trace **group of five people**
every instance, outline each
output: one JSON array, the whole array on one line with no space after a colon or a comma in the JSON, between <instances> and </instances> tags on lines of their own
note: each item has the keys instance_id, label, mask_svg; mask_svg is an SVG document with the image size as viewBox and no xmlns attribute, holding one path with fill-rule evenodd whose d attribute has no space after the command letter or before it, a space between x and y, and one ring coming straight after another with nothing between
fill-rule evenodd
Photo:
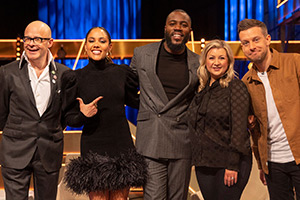
<instances>
[{"instance_id":1,"label":"group of five people","mask_svg":"<svg viewBox=\"0 0 300 200\"><path fill-rule=\"evenodd\" d=\"M300 118L300 55L279 53L275 50L269 48L271 38L267 31L265 24L257 20L245 19L239 23L238 29L242 49L246 57L255 64L241 81L236 76L234 69L234 59L232 51L226 42L219 40L210 41L203 50L200 56L185 47L191 32L191 19L185 11L178 9L171 12L167 17L162 41L136 48L130 66L114 64L109 56L112 48L111 37L104 27L93 27L86 35L85 48L89 61L88 65L81 69L73 71L55 61L49 49L53 44L50 27L40 21L34 21L27 26L24 33L24 52L20 61L15 61L0 68L0 128L3 132L0 148L0 161L7 199L27 199L31 174L33 174L35 199L52 200L56 198L57 185L63 150L63 130L66 125L77 127L83 126L80 151L81 156L68 164L64 180L67 186L76 194L88 194L90 199L127 199L130 187L144 186L144 199L187 199L191 168L194 164L198 182L203 196L206 200L225 199L239 199L248 181L252 164L252 155L250 145L250 131L253 142L252 148L261 172L261 179L268 187L271 199L292 199L294 187L298 198L300 180L298 140L299 125L296 121ZM137 120L137 132L136 149L133 144L125 114L124 104L139 109Z\"/></svg>"}]
</instances>

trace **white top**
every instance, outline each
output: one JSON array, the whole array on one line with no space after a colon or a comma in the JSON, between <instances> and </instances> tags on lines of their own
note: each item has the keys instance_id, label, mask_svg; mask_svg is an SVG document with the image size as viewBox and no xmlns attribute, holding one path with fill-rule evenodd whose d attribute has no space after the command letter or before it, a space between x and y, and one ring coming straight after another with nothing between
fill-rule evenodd
<instances>
[{"instance_id":1,"label":"white top","mask_svg":"<svg viewBox=\"0 0 300 200\"><path fill-rule=\"evenodd\" d=\"M34 69L28 59L25 53L23 55L27 61L28 63L28 70L32 91L34 95L36 106L40 116L44 115L43 114L47 108L49 100L51 93L50 74L49 73L49 66L54 57L52 55L49 51L48 56L48 63L47 65L39 77L37 77L37 75Z\"/></svg>"},{"instance_id":2,"label":"white top","mask_svg":"<svg viewBox=\"0 0 300 200\"><path fill-rule=\"evenodd\" d=\"M263 83L265 90L267 107L268 121L268 160L272 162L283 163L294 161L294 157L293 156L286 136L285 131L280 118L276 105L274 100L267 73L265 72L258 72L257 74Z\"/></svg>"}]
</instances>

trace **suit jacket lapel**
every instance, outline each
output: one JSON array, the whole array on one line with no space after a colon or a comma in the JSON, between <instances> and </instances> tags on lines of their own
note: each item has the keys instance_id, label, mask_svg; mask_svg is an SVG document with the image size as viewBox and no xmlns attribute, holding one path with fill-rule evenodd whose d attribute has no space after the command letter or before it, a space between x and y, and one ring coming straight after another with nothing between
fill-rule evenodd
<instances>
[{"instance_id":1,"label":"suit jacket lapel","mask_svg":"<svg viewBox=\"0 0 300 200\"><path fill-rule=\"evenodd\" d=\"M34 96L30 82L28 71L28 65L29 64L25 63L24 64L23 63L19 72L20 74L20 78L23 83L23 85L25 89L26 93L28 96L30 100L30 101L35 108L36 108L36 104Z\"/></svg>"},{"instance_id":2,"label":"suit jacket lapel","mask_svg":"<svg viewBox=\"0 0 300 200\"><path fill-rule=\"evenodd\" d=\"M59 82L58 75L59 75L58 72L57 68L54 67L52 63L49 66L49 70L50 84L51 88L50 95L46 111L45 112L47 111L51 104L56 94L57 86L59 85L58 80Z\"/></svg>"},{"instance_id":3,"label":"suit jacket lapel","mask_svg":"<svg viewBox=\"0 0 300 200\"><path fill-rule=\"evenodd\" d=\"M145 65L148 75L150 81L153 87L162 101L165 106L168 102L169 101L161 82L156 72L157 58L160 46L161 43L157 43L158 45L159 46L152 49L154 50L150 50L145 56L146 56L146 65Z\"/></svg>"},{"instance_id":4,"label":"suit jacket lapel","mask_svg":"<svg viewBox=\"0 0 300 200\"><path fill-rule=\"evenodd\" d=\"M188 49L187 52L187 61L189 72L189 82L185 88L170 101L167 104L161 111L162 112L166 111L167 110L175 105L179 102L183 100L182 99L187 97L187 95L191 90L195 90L195 87L197 83L198 79L196 75L196 72L199 65L198 60L192 52Z\"/></svg>"}]
</instances>

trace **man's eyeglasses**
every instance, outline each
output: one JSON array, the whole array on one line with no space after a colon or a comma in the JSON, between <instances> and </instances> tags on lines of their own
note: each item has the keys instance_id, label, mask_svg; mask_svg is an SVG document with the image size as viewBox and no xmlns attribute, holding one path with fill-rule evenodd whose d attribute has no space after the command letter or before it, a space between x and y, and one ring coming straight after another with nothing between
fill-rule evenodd
<instances>
[{"instance_id":1,"label":"man's eyeglasses","mask_svg":"<svg viewBox=\"0 0 300 200\"><path fill-rule=\"evenodd\" d=\"M24 43L28 44L32 41L31 40L36 44L40 44L45 40L50 40L50 38L44 38L38 37L30 38L32 37L25 36L24 38L23 36L23 41Z\"/></svg>"}]
</instances>

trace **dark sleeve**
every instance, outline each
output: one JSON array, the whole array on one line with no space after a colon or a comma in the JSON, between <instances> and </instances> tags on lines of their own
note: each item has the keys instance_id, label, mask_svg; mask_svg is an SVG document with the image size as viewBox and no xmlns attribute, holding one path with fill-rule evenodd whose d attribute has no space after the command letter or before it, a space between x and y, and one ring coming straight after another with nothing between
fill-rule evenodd
<instances>
[{"instance_id":1,"label":"dark sleeve","mask_svg":"<svg viewBox=\"0 0 300 200\"><path fill-rule=\"evenodd\" d=\"M79 103L76 99L78 96L78 83L75 71L70 70L63 73L62 78L62 108L64 120L66 125L74 127L80 127L83 125L87 118L80 112L79 107Z\"/></svg>"},{"instance_id":2,"label":"dark sleeve","mask_svg":"<svg viewBox=\"0 0 300 200\"><path fill-rule=\"evenodd\" d=\"M231 139L230 146L232 150L232 156L228 157L231 158L229 169L238 169L240 155L249 155L251 151L250 150L250 141L249 134L247 130L248 118L250 100L249 99L249 94L247 88L241 80L235 79L230 84L230 90L231 100L230 104L231 110Z\"/></svg>"},{"instance_id":3,"label":"dark sleeve","mask_svg":"<svg viewBox=\"0 0 300 200\"><path fill-rule=\"evenodd\" d=\"M135 74L139 74L137 72L137 55L136 55L138 51L138 48L135 48L134 50L134 54L131 60L130 67Z\"/></svg>"},{"instance_id":4,"label":"dark sleeve","mask_svg":"<svg viewBox=\"0 0 300 200\"><path fill-rule=\"evenodd\" d=\"M126 74L125 93L125 104L133 108L137 108L138 110L139 104L139 100L138 81L138 77L131 68L127 65L124 64L120 66L125 72Z\"/></svg>"},{"instance_id":5,"label":"dark sleeve","mask_svg":"<svg viewBox=\"0 0 300 200\"><path fill-rule=\"evenodd\" d=\"M4 67L0 67L0 131L2 131L6 123L8 114L9 112L9 101L10 95L7 80L5 76L5 71Z\"/></svg>"}]
</instances>

